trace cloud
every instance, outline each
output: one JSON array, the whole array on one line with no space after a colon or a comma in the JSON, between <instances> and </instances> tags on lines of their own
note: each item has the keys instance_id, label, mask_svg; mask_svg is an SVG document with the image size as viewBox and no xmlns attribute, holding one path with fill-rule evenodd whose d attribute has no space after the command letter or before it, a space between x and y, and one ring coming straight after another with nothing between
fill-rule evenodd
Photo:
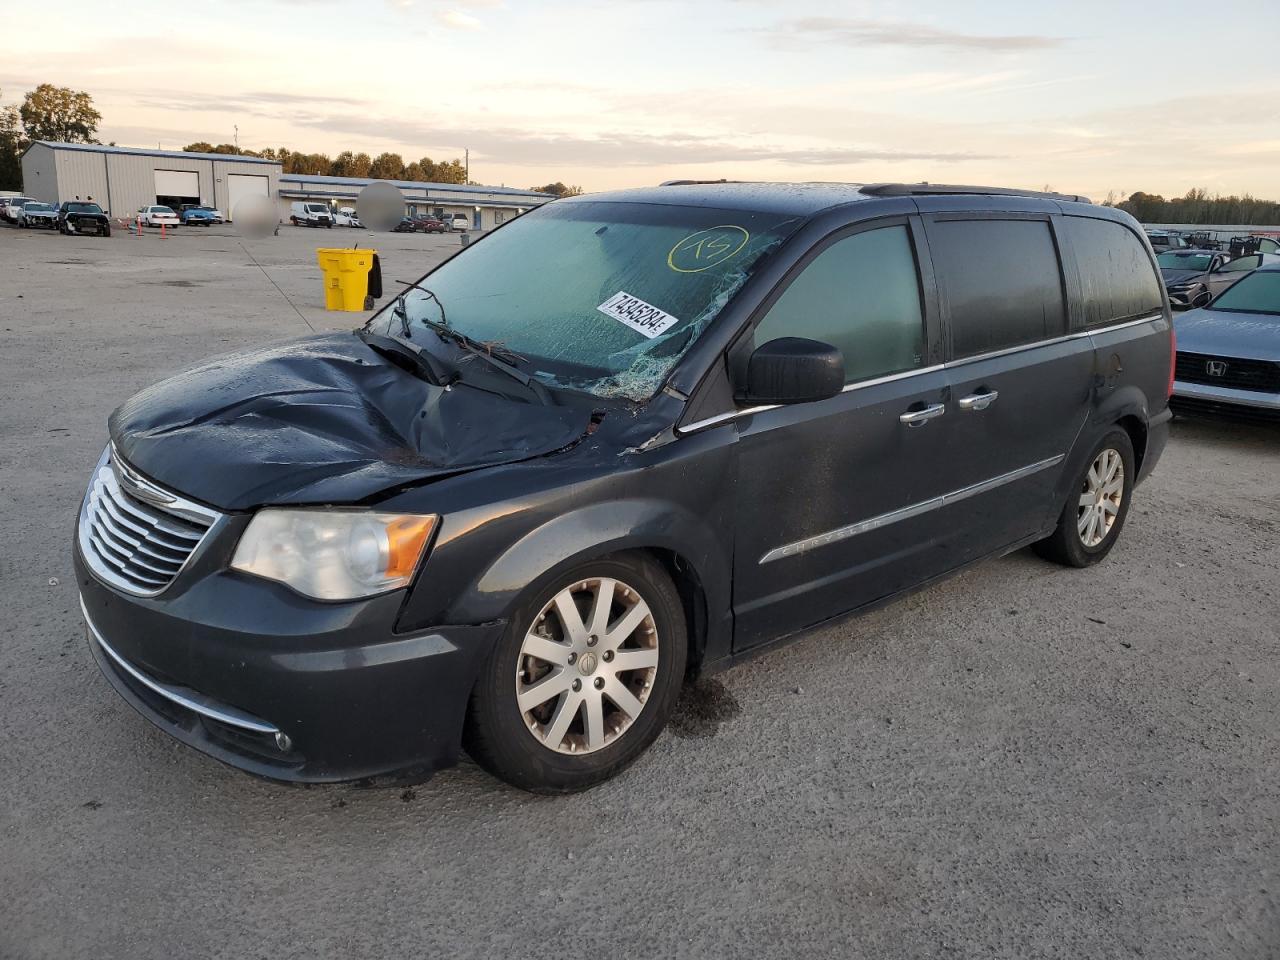
<instances>
[{"instance_id":1,"label":"cloud","mask_svg":"<svg viewBox=\"0 0 1280 960\"><path fill-rule=\"evenodd\" d=\"M474 17L455 9L436 11L435 17L440 24L451 29L472 31L482 29L482 23Z\"/></svg>"},{"instance_id":2,"label":"cloud","mask_svg":"<svg viewBox=\"0 0 1280 960\"><path fill-rule=\"evenodd\" d=\"M854 18L820 17L806 17L784 20L765 30L757 31L767 34L778 46L799 47L822 43L852 46L892 46L1015 51L1036 50L1057 47L1066 42L1066 38L1044 35L997 35L964 33L915 23Z\"/></svg>"},{"instance_id":3,"label":"cloud","mask_svg":"<svg viewBox=\"0 0 1280 960\"><path fill-rule=\"evenodd\" d=\"M471 147L473 156L496 162L534 166L572 166L645 167L655 165L769 161L808 166L846 165L860 162L918 160L945 163L998 158L994 155L958 151L894 150L849 145L782 146L773 144L749 144L680 131L649 134L603 132L595 136L538 132L509 128L451 127L439 123L350 115L328 115L296 119L299 126L404 144L451 145L460 153L463 146Z\"/></svg>"}]
</instances>

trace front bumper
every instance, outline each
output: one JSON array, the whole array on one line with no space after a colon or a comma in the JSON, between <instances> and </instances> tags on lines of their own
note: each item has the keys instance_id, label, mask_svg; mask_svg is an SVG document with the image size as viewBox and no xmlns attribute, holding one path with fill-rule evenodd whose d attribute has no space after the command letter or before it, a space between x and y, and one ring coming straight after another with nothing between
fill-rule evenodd
<instances>
[{"instance_id":1,"label":"front bumper","mask_svg":"<svg viewBox=\"0 0 1280 960\"><path fill-rule=\"evenodd\" d=\"M91 650L108 682L140 713L175 738L239 769L275 780L310 783L350 781L382 776L421 776L457 761L466 705L478 668L505 624L442 627L406 636L393 630L402 597L398 592L353 603L329 604L310 601L276 585L226 571L185 573L157 598L129 596L100 582L88 569L76 545L75 565Z\"/></svg>"},{"instance_id":2,"label":"front bumper","mask_svg":"<svg viewBox=\"0 0 1280 960\"><path fill-rule=\"evenodd\" d=\"M1173 400L1185 400L1208 406L1245 407L1257 412L1280 414L1280 394L1267 392L1222 387L1179 380L1174 382Z\"/></svg>"}]
</instances>

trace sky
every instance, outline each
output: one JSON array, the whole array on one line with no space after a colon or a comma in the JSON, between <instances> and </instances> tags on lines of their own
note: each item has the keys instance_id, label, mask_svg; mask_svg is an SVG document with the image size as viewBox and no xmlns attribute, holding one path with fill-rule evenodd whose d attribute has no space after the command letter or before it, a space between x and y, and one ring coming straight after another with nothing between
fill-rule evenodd
<instances>
[{"instance_id":1,"label":"sky","mask_svg":"<svg viewBox=\"0 0 1280 960\"><path fill-rule=\"evenodd\" d=\"M196 141L238 142L246 148L281 147L333 155L345 149L449 160L469 148L473 181L524 187L560 180L592 191L650 184L673 178L974 183L1081 193L1098 200L1141 190L1173 196L1194 187L1280 199L1280 3L1229 5L1081 0L1072 4L1012 2L858 2L854 0L231 0L197 3L180 0L50 0L7 5L6 36L38 38L38 43L7 43L0 64L0 102L12 103L41 81L88 91L103 114L99 137L123 145L174 148Z\"/></svg>"}]
</instances>

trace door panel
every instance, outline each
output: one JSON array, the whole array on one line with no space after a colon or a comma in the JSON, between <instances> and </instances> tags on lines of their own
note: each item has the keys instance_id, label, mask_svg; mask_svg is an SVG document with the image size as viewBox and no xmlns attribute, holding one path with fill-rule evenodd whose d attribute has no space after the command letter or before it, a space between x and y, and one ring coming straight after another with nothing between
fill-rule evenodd
<instances>
[{"instance_id":1,"label":"door panel","mask_svg":"<svg viewBox=\"0 0 1280 960\"><path fill-rule=\"evenodd\" d=\"M1089 414L1095 351L1085 335L985 359L954 364L948 371L955 411L945 460L952 487L957 490L979 489L948 510L947 521L963 533L958 550L962 562L986 555L1042 530L1059 506L1055 491L1066 459Z\"/></svg>"},{"instance_id":2,"label":"door panel","mask_svg":"<svg viewBox=\"0 0 1280 960\"><path fill-rule=\"evenodd\" d=\"M949 483L937 468L946 461L950 412L912 427L899 418L914 409L946 403L948 390L945 370L930 368L885 382L855 387L825 402L779 407L740 420L737 448L737 542L734 565L735 648L740 649L829 618L902 589L956 565L953 543L939 526L940 498Z\"/></svg>"}]
</instances>

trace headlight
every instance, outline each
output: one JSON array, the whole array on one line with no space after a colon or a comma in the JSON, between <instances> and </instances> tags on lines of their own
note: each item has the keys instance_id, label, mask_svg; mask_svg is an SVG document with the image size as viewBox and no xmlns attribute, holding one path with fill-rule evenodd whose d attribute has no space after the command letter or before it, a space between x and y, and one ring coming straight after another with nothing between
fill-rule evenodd
<instances>
[{"instance_id":1,"label":"headlight","mask_svg":"<svg viewBox=\"0 0 1280 960\"><path fill-rule=\"evenodd\" d=\"M369 596L408 584L417 568L438 518L432 515L404 515L357 510L293 509L265 508L256 513L239 541L231 564L232 568L282 583L307 596L325 600L346 600Z\"/></svg>"}]
</instances>

